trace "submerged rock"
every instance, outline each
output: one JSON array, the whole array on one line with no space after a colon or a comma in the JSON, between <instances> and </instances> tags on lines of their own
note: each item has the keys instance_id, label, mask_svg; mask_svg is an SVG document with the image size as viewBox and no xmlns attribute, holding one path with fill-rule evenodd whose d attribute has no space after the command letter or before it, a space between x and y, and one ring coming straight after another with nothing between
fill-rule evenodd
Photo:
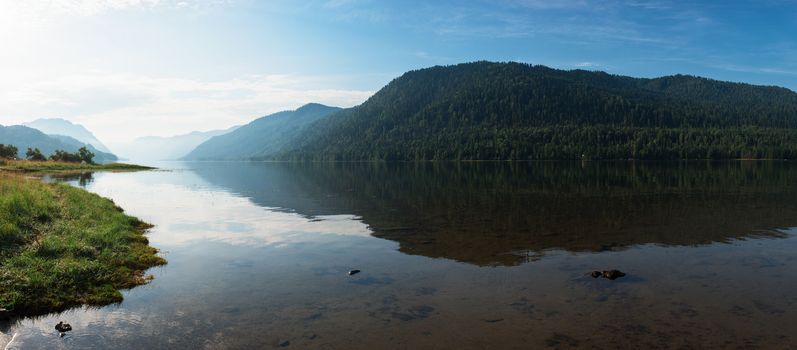
<instances>
[{"instance_id":1,"label":"submerged rock","mask_svg":"<svg viewBox=\"0 0 797 350\"><path fill-rule=\"evenodd\" d=\"M605 270L601 271L595 270L589 273L589 275L593 278L597 278L602 277L610 280L614 280L618 278L626 276L626 274L618 270L614 269L612 270Z\"/></svg>"},{"instance_id":2,"label":"submerged rock","mask_svg":"<svg viewBox=\"0 0 797 350\"><path fill-rule=\"evenodd\" d=\"M3 308L0 308L0 320L6 320L10 319L11 316L9 311Z\"/></svg>"},{"instance_id":3,"label":"submerged rock","mask_svg":"<svg viewBox=\"0 0 797 350\"><path fill-rule=\"evenodd\" d=\"M626 274L618 270L610 270L606 271L606 270L602 272L602 276L607 279L614 280L621 277L624 277Z\"/></svg>"},{"instance_id":4,"label":"submerged rock","mask_svg":"<svg viewBox=\"0 0 797 350\"><path fill-rule=\"evenodd\" d=\"M349 276L351 276L361 272L360 270L356 269L352 270L351 269L348 273Z\"/></svg>"}]
</instances>

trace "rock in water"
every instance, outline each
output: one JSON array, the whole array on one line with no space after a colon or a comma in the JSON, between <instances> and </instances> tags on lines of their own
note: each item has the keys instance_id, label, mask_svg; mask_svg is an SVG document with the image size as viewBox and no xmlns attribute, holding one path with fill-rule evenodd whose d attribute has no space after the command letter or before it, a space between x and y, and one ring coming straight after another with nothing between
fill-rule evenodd
<instances>
[{"instance_id":1,"label":"rock in water","mask_svg":"<svg viewBox=\"0 0 797 350\"><path fill-rule=\"evenodd\" d=\"M349 276L351 276L361 272L360 270L354 269L355 270L350 270L348 273Z\"/></svg>"},{"instance_id":2,"label":"rock in water","mask_svg":"<svg viewBox=\"0 0 797 350\"><path fill-rule=\"evenodd\" d=\"M596 278L600 277L601 275L602 277L602 272L598 271L593 271L590 273L591 277Z\"/></svg>"},{"instance_id":3,"label":"rock in water","mask_svg":"<svg viewBox=\"0 0 797 350\"><path fill-rule=\"evenodd\" d=\"M0 320L6 320L10 319L10 312L7 310L3 308L0 308Z\"/></svg>"},{"instance_id":4,"label":"rock in water","mask_svg":"<svg viewBox=\"0 0 797 350\"><path fill-rule=\"evenodd\" d=\"M62 333L67 332L72 330L72 329L71 325L62 321L60 321L55 327L56 330Z\"/></svg>"},{"instance_id":5,"label":"rock in water","mask_svg":"<svg viewBox=\"0 0 797 350\"><path fill-rule=\"evenodd\" d=\"M621 277L624 277L626 274L618 270L610 270L606 271L602 272L603 277L612 280L614 280Z\"/></svg>"}]
</instances>

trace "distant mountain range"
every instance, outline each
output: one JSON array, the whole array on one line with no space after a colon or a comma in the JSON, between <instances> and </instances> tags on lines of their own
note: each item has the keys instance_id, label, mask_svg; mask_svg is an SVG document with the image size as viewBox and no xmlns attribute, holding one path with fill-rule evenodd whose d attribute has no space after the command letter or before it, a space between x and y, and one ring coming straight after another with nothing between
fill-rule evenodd
<instances>
[{"instance_id":1,"label":"distant mountain range","mask_svg":"<svg viewBox=\"0 0 797 350\"><path fill-rule=\"evenodd\" d=\"M699 77L679 75L650 79L612 75L602 72L578 70L569 71L518 63L475 62L450 66L440 66L408 72L392 81L361 105L345 109L312 103L291 111L285 111L259 118L241 127L167 137L143 137L129 143L113 145L122 156L135 160L311 160L315 161L516 160L635 159L667 160L688 159L797 159L797 93L784 88L724 82ZM20 151L36 143L46 154L57 144L68 150L84 142L101 151L109 149L85 128L61 119L41 119L27 124L48 134L65 136L44 138L27 130L10 127L0 137L0 144L18 140ZM116 158L106 152L101 157Z\"/></svg>"},{"instance_id":2,"label":"distant mountain range","mask_svg":"<svg viewBox=\"0 0 797 350\"><path fill-rule=\"evenodd\" d=\"M42 119L38 119L31 122L23 123L22 125L36 129L50 135L62 135L71 137L83 143L92 145L98 150L107 153L113 153L107 147L94 136L91 132L81 125L59 118L44 118Z\"/></svg>"},{"instance_id":3,"label":"distant mountain range","mask_svg":"<svg viewBox=\"0 0 797 350\"><path fill-rule=\"evenodd\" d=\"M251 160L268 159L293 150L293 147L302 141L298 139L304 134L306 128L313 123L342 109L313 103L305 105L294 111L285 111L262 117L229 133L211 138L186 155L183 159L190 160Z\"/></svg>"},{"instance_id":4,"label":"distant mountain range","mask_svg":"<svg viewBox=\"0 0 797 350\"><path fill-rule=\"evenodd\" d=\"M541 159L668 159L797 158L797 94L788 89L718 81L697 77L680 75L649 79L635 78L581 70L568 71L517 63L476 62L451 66L441 66L409 72L394 80L361 105L341 110L315 104L261 118L225 136L209 139L188 155L186 159L319 160L518 160Z\"/></svg>"},{"instance_id":5,"label":"distant mountain range","mask_svg":"<svg viewBox=\"0 0 797 350\"><path fill-rule=\"evenodd\" d=\"M116 156L112 154L100 151L91 144L86 144L72 137L61 135L48 135L39 130L30 127L18 125L12 126L0 126L0 143L8 145L13 145L18 148L18 157L24 160L27 148L38 148L46 157L52 154L57 150L63 150L72 153L85 146L95 154L94 160L98 162L112 162L117 160Z\"/></svg>"},{"instance_id":6,"label":"distant mountain range","mask_svg":"<svg viewBox=\"0 0 797 350\"><path fill-rule=\"evenodd\" d=\"M39 119L16 126L5 127L0 137L0 143L11 144L17 147L22 157L28 147L38 147L45 155L49 155L56 149L62 149L72 152L85 145L96 154L96 161L107 162L119 160L117 156L108 151L108 147L83 126L60 118ZM199 145L212 137L225 134L236 129L237 126L222 130L218 130L203 132L192 132L187 134L168 137L158 137L152 136L138 138L131 142L114 144L114 148L125 158L136 160L176 160L186 155Z\"/></svg>"},{"instance_id":7,"label":"distant mountain range","mask_svg":"<svg viewBox=\"0 0 797 350\"><path fill-rule=\"evenodd\" d=\"M185 156L199 145L215 136L223 135L239 128L236 126L227 129L202 132L194 132L186 134L169 137L161 137L151 136L138 138L128 143L114 144L114 147L122 157L134 160L175 160Z\"/></svg>"}]
</instances>

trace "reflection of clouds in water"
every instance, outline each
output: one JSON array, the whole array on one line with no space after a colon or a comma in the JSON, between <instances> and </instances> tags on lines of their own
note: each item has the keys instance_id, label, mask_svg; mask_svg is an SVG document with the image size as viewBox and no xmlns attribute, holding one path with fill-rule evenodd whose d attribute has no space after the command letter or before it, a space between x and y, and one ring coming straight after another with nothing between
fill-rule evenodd
<instances>
[{"instance_id":1,"label":"reflection of clouds in water","mask_svg":"<svg viewBox=\"0 0 797 350\"><path fill-rule=\"evenodd\" d=\"M174 245L199 240L211 240L234 244L255 246L285 244L312 241L315 234L324 234L368 236L371 232L358 216L349 215L317 216L312 219L293 213L258 206L246 198L236 196L224 191L188 181L187 186L155 181L159 178L144 176L99 176L88 189L105 197L113 196L116 203L127 210L130 214L156 225L149 236L154 244Z\"/></svg>"},{"instance_id":2,"label":"reflection of clouds in water","mask_svg":"<svg viewBox=\"0 0 797 350\"><path fill-rule=\"evenodd\" d=\"M17 348L16 343L12 343L12 341L16 342L15 335L16 335L13 331L9 331L7 332L4 330L0 330L0 347L1 347L6 350L15 349Z\"/></svg>"},{"instance_id":3,"label":"reflection of clouds in water","mask_svg":"<svg viewBox=\"0 0 797 350\"><path fill-rule=\"evenodd\" d=\"M90 341L96 344L103 344L105 339L110 339L132 335L131 329L144 324L143 318L139 315L122 308L100 308L84 307L68 310L61 313L22 319L11 329L10 333L18 332L17 336L7 349L45 348L52 349L64 349L73 348L75 342L85 343L85 338L101 338ZM60 338L54 327L59 321L65 321L72 325L73 331L67 333L64 338ZM35 346L31 347L25 343L31 340L35 341Z\"/></svg>"}]
</instances>

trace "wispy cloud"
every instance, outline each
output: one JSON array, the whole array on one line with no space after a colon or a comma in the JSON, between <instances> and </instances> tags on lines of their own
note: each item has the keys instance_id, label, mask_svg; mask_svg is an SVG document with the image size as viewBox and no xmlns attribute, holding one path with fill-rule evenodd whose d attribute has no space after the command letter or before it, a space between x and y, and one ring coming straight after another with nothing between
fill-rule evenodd
<instances>
[{"instance_id":1,"label":"wispy cloud","mask_svg":"<svg viewBox=\"0 0 797 350\"><path fill-rule=\"evenodd\" d=\"M507 3L520 6L537 9L567 9L580 8L588 6L594 6L591 1L585 0L511 0Z\"/></svg>"},{"instance_id":2,"label":"wispy cloud","mask_svg":"<svg viewBox=\"0 0 797 350\"><path fill-rule=\"evenodd\" d=\"M330 8L339 8L341 7L354 5L359 3L363 1L361 0L328 0L323 3L323 7Z\"/></svg>"},{"instance_id":3,"label":"wispy cloud","mask_svg":"<svg viewBox=\"0 0 797 350\"><path fill-rule=\"evenodd\" d=\"M784 75L797 76L797 69L791 69L780 67L757 67L740 65L732 64L720 64L718 65L714 65L715 68L736 72L765 74Z\"/></svg>"},{"instance_id":4,"label":"wispy cloud","mask_svg":"<svg viewBox=\"0 0 797 350\"><path fill-rule=\"evenodd\" d=\"M426 12L432 14L429 21L415 25L422 30L427 28L439 36L470 39L475 38L512 38L555 37L570 41L611 42L625 42L659 44L670 42L666 36L653 34L667 29L662 27L655 31L646 30L648 24L642 21L634 21L620 16L624 5L613 2L513 0L500 2L488 7L460 6L443 10L432 6L426 8ZM550 11L555 11L558 15L552 16Z\"/></svg>"},{"instance_id":5,"label":"wispy cloud","mask_svg":"<svg viewBox=\"0 0 797 350\"><path fill-rule=\"evenodd\" d=\"M632 0L628 1L625 1L624 4L631 7L636 7L643 8L649 10L668 10L672 9L672 5L669 2L652 0L645 1L641 0Z\"/></svg>"},{"instance_id":6,"label":"wispy cloud","mask_svg":"<svg viewBox=\"0 0 797 350\"><path fill-rule=\"evenodd\" d=\"M85 18L118 11L131 11L135 10L146 11L171 9L180 10L198 10L204 8L211 8L229 3L229 0L84 0L0 0L0 42L19 40L19 36L23 33L53 24L66 19Z\"/></svg>"},{"instance_id":7,"label":"wispy cloud","mask_svg":"<svg viewBox=\"0 0 797 350\"><path fill-rule=\"evenodd\" d=\"M162 7L168 7L177 8L193 6L197 5L197 0L48 0L36 1L0 0L0 11L4 19L13 19L15 23L30 23L35 24L42 21L48 21L51 17L62 16L91 16L114 10L147 9Z\"/></svg>"},{"instance_id":8,"label":"wispy cloud","mask_svg":"<svg viewBox=\"0 0 797 350\"><path fill-rule=\"evenodd\" d=\"M574 63L574 67L581 68L596 68L601 67L601 65L597 63L591 62L579 62L575 64Z\"/></svg>"}]
</instances>

